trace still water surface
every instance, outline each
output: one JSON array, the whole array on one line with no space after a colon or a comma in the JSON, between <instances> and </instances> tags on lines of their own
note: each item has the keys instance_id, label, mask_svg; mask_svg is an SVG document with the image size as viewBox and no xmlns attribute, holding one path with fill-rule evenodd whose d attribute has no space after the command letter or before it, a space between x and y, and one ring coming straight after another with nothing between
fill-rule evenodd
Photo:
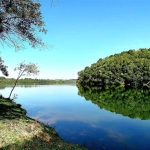
<instances>
[{"instance_id":1,"label":"still water surface","mask_svg":"<svg viewBox=\"0 0 150 150\"><path fill-rule=\"evenodd\" d=\"M17 86L13 93L18 94L18 99L14 100L18 103L22 104L22 107L28 111L27 115L53 127L55 127L56 131L59 133L60 137L69 142L80 144L84 144L91 150L99 150L105 147L106 150L150 150L150 120L131 119L131 118L103 109L94 104L89 99L88 101L83 97L79 96L77 87L72 85L41 85L39 86ZM0 89L0 91L6 98L12 87L5 87L4 89Z\"/></svg>"}]
</instances>

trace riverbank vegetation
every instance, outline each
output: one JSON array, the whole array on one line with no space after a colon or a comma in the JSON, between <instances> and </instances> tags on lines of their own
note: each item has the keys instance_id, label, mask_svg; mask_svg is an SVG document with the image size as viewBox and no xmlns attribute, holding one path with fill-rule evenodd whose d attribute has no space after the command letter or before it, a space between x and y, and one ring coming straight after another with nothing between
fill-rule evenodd
<instances>
[{"instance_id":1,"label":"riverbank vegetation","mask_svg":"<svg viewBox=\"0 0 150 150\"><path fill-rule=\"evenodd\" d=\"M150 49L144 49L146 48L143 49L126 51L119 54L115 54L110 56L103 59L100 59L89 67L88 66L83 70L79 72L78 73L78 77L77 84L83 86L104 86L109 85L107 86L118 85L122 85L134 87L135 86L142 87L140 86L149 85L150 83Z\"/></svg>"},{"instance_id":2,"label":"riverbank vegetation","mask_svg":"<svg viewBox=\"0 0 150 150\"><path fill-rule=\"evenodd\" d=\"M23 79L19 79L17 83L19 85L32 85L36 84L37 85L44 85L59 84L74 84L76 83L76 79L63 80L61 79L52 80L50 79L35 79L29 78L25 78ZM15 82L17 80L13 78L10 78L0 77L0 84L3 85L14 85Z\"/></svg>"},{"instance_id":3,"label":"riverbank vegetation","mask_svg":"<svg viewBox=\"0 0 150 150\"><path fill-rule=\"evenodd\" d=\"M20 150L20 149L24 150L29 149L44 150L48 149L59 150L69 150L73 149L80 150L86 150L86 148L75 144L69 143L61 139L58 134L53 127L50 127L41 123L37 120L32 119L26 116L26 110L22 109L20 104L17 104L9 99L3 98L1 96L0 101L0 138L0 149L13 150Z\"/></svg>"},{"instance_id":4,"label":"riverbank vegetation","mask_svg":"<svg viewBox=\"0 0 150 150\"><path fill-rule=\"evenodd\" d=\"M131 118L138 118L142 120L146 120L150 119L150 89L146 87L142 88L126 88L122 86L116 87L104 87L106 88L91 87L85 86L87 87L79 86L78 88L79 92L78 92L80 96L84 97L87 100L91 100L94 104L98 105L100 109L105 109L109 111L113 112L117 114L122 114L123 116L127 116Z\"/></svg>"}]
</instances>

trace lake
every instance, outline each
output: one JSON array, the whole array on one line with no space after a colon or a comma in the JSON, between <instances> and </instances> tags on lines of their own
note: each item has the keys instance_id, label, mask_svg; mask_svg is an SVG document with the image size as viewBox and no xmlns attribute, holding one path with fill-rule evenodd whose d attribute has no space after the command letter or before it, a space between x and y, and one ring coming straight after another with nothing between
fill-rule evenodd
<instances>
[{"instance_id":1,"label":"lake","mask_svg":"<svg viewBox=\"0 0 150 150\"><path fill-rule=\"evenodd\" d=\"M106 150L150 150L150 110L149 102L150 103L149 91L143 92L143 90L128 90L124 89L110 90L95 90L78 88L74 85L34 85L32 86L17 86L14 91L15 94L18 94L18 99L14 100L18 103L22 104L22 107L27 110L27 115L53 127L54 127L59 134L61 138L69 142L85 145L87 146L89 150L99 150L105 147ZM0 90L4 97L8 97L12 87L1 87Z\"/></svg>"}]
</instances>

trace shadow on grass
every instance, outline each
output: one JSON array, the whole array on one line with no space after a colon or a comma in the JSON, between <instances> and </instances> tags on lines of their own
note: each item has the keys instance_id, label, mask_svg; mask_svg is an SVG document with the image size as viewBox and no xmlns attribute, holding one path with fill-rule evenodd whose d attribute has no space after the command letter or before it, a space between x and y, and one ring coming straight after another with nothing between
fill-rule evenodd
<instances>
[{"instance_id":1,"label":"shadow on grass","mask_svg":"<svg viewBox=\"0 0 150 150\"><path fill-rule=\"evenodd\" d=\"M26 113L26 110L22 109L20 104L16 104L16 103L6 98L0 98L0 120L5 119L15 119L23 117L25 117Z\"/></svg>"}]
</instances>

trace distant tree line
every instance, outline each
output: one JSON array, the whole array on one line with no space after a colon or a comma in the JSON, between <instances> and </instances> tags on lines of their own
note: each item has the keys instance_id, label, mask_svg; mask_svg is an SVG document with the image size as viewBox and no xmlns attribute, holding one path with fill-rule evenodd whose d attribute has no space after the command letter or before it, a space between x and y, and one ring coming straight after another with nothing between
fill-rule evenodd
<instances>
[{"instance_id":1,"label":"distant tree line","mask_svg":"<svg viewBox=\"0 0 150 150\"><path fill-rule=\"evenodd\" d=\"M58 80L42 79L35 79L29 78L25 78L23 79L19 79L17 83L17 84L22 85L27 85L25 84L30 85L35 84L40 85L55 84L74 84L76 83L76 79L63 80L59 79ZM3 85L14 85L14 84L16 80L17 79L11 78L0 77L0 84Z\"/></svg>"},{"instance_id":2,"label":"distant tree line","mask_svg":"<svg viewBox=\"0 0 150 150\"><path fill-rule=\"evenodd\" d=\"M83 70L79 72L78 73L78 77L77 84L79 85L86 86L84 85L93 86L120 85L131 86L131 87L135 86L139 86L148 85L150 82L150 49L148 49L144 48L144 49L126 51L119 54L115 54L110 56L103 59L100 59L89 67L88 66Z\"/></svg>"}]
</instances>

